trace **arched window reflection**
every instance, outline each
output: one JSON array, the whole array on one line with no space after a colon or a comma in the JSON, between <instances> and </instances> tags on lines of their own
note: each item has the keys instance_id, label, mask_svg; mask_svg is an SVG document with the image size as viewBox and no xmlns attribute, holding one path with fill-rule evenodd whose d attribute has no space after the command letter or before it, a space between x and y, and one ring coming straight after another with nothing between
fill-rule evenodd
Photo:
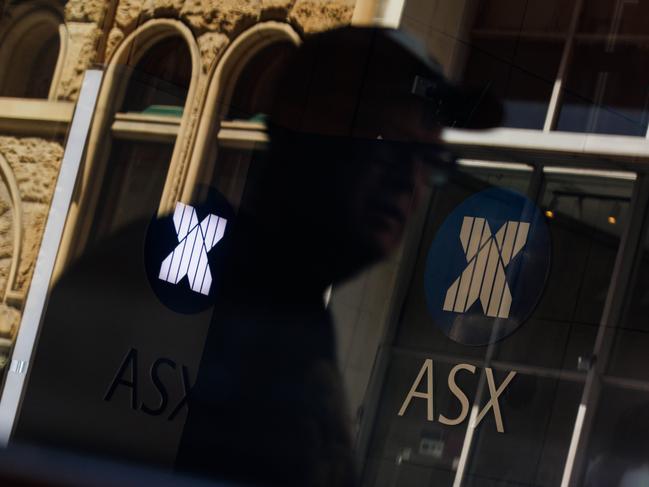
<instances>
[{"instance_id":1,"label":"arched window reflection","mask_svg":"<svg viewBox=\"0 0 649 487\"><path fill-rule=\"evenodd\" d=\"M115 120L120 120L146 128L131 132L127 129L114 134L94 220L93 228L88 239L96 242L135 221L152 217L158 209L174 148L175 140L157 137L154 132L147 129L147 124L153 124L162 117L181 117L191 79L191 55L185 42L181 37L175 36L161 40L149 49L137 62L134 68L126 68L127 81Z\"/></svg>"},{"instance_id":2,"label":"arched window reflection","mask_svg":"<svg viewBox=\"0 0 649 487\"><path fill-rule=\"evenodd\" d=\"M190 82L192 67L189 51L184 41L179 37L170 37L155 44L137 64L131 73L126 92L119 111L126 112L164 113L168 115L182 113Z\"/></svg>"},{"instance_id":3,"label":"arched window reflection","mask_svg":"<svg viewBox=\"0 0 649 487\"><path fill-rule=\"evenodd\" d=\"M0 37L0 63L0 96L8 97L35 98L47 99L50 93L60 49L60 41L59 26L53 16L36 13L30 13L11 27L5 36Z\"/></svg>"},{"instance_id":4,"label":"arched window reflection","mask_svg":"<svg viewBox=\"0 0 649 487\"><path fill-rule=\"evenodd\" d=\"M273 44L261 50L253 56L242 70L235 84L225 117L226 120L247 120L268 112L272 101L275 83L284 62L295 47L292 43L286 42Z\"/></svg>"},{"instance_id":5,"label":"arched window reflection","mask_svg":"<svg viewBox=\"0 0 649 487\"><path fill-rule=\"evenodd\" d=\"M275 85L284 63L296 46L290 42L278 42L266 47L255 54L240 71L237 79L233 82L218 136L218 144L212 157L214 170L211 180L213 185L227 198L236 209L242 206L251 206L254 199L256 183L263 169L263 156L257 151L260 147L258 139L265 130L264 120L271 107Z\"/></svg>"}]
</instances>

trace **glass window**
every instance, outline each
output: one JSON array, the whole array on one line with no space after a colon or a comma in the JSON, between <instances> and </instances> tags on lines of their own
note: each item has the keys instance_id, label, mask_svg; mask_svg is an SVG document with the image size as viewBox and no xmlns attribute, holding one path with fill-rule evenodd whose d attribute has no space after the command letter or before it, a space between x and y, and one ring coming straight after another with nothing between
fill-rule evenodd
<instances>
[{"instance_id":1,"label":"glass window","mask_svg":"<svg viewBox=\"0 0 649 487\"><path fill-rule=\"evenodd\" d=\"M160 196L166 180L168 165L164 163L172 158L173 145L161 143L135 141L117 140L112 145L110 167L104 180L96 215L95 230L92 235L94 240L99 241L104 237L139 220L152 218L157 212Z\"/></svg>"},{"instance_id":2,"label":"glass window","mask_svg":"<svg viewBox=\"0 0 649 487\"><path fill-rule=\"evenodd\" d=\"M394 355L386 377L385 388L392 392L382 398L367 463L363 486L394 486L451 485L461 452L467 423L451 428L436 422L427 422L427 403L423 400L414 400L402 417L397 415L408 392L424 361L421 357L409 354ZM450 418L457 417L460 412L460 404L445 385L445 380L454 364L436 360L433 365L433 373L439 380L434 382L433 405L434 416L442 413ZM477 387L477 374L466 373L457 375L457 384L472 397Z\"/></svg>"},{"instance_id":3,"label":"glass window","mask_svg":"<svg viewBox=\"0 0 649 487\"><path fill-rule=\"evenodd\" d=\"M530 183L531 171L476 169L465 166L453 182L435 192L421 236L422 242L417 254L417 261L414 268L402 314L401 325L398 330L396 342L398 346L431 352L448 353L479 357L485 352L479 348L466 347L446 338L442 331L432 324L428 311L423 284L427 257L432 240L449 213L464 200L480 191L489 187L491 180L500 187L511 189L525 194Z\"/></svg>"},{"instance_id":4,"label":"glass window","mask_svg":"<svg viewBox=\"0 0 649 487\"><path fill-rule=\"evenodd\" d=\"M467 84L487 87L503 101L505 111L502 125L506 127L541 129L544 123L564 44L555 40L530 40L513 37L507 38L490 37L480 38L476 35L472 41L464 75L464 80Z\"/></svg>"},{"instance_id":5,"label":"glass window","mask_svg":"<svg viewBox=\"0 0 649 487\"><path fill-rule=\"evenodd\" d=\"M557 126L557 130L645 136L649 117L649 43L645 41L630 42L578 40L575 46L564 90L564 96L559 115Z\"/></svg>"},{"instance_id":6,"label":"glass window","mask_svg":"<svg viewBox=\"0 0 649 487\"><path fill-rule=\"evenodd\" d=\"M649 7L646 1L627 2L608 0L587 1L576 14L574 1L538 1L486 0L478 3L463 75L463 79L470 84L489 87L504 100L505 114L502 126L519 128L542 129L548 116L557 110L555 129L563 131L643 136L647 133L649 93L647 89L649 59L645 25L641 20ZM562 90L558 106L549 106L555 82L560 82ZM569 32L571 20L578 14L576 33ZM565 72L559 70L562 57L566 58Z\"/></svg>"},{"instance_id":7,"label":"glass window","mask_svg":"<svg viewBox=\"0 0 649 487\"><path fill-rule=\"evenodd\" d=\"M399 317L388 373L379 400L380 406L369 449L365 485L450 485L460 476L466 485L560 485L580 402L623 230L628 223L629 203L634 184L631 176L604 177L598 172L546 167L537 203L548 225L551 241L551 263L543 293L530 318L510 335L488 346L466 346L448 338L434 323L428 309L423 285L429 248L442 223L453 209L473 194L493 186L515 190L524 194L535 188L539 176L523 166L460 160L461 173L448 185L436 191L416 249L417 255ZM477 366L475 374L458 374L458 384L478 413L492 396L485 384L487 374L483 369L490 366L494 384L503 384L511 371L517 371L499 400L504 432L499 431L495 414L487 413L476 428L467 433L468 419L458 426L446 426L437 421L437 411L432 422L427 420L425 399L414 400L403 416L398 413L426 358L434 363L434 407L442 413L447 408L458 416L461 402L446 387L448 372L455 364L468 363ZM517 295L517 282L509 282L513 295ZM463 447L467 451L464 465L460 460ZM419 382L418 393L426 390L425 383Z\"/></svg>"},{"instance_id":8,"label":"glass window","mask_svg":"<svg viewBox=\"0 0 649 487\"><path fill-rule=\"evenodd\" d=\"M48 99L59 55L60 45L59 22L47 11L30 14L17 20L4 34L0 33L0 42L4 52L0 52L0 96L9 97Z\"/></svg>"},{"instance_id":9,"label":"glass window","mask_svg":"<svg viewBox=\"0 0 649 487\"><path fill-rule=\"evenodd\" d=\"M489 0L478 3L463 80L471 85L487 86L504 101L505 117L502 125L508 127L535 129L543 128L554 83L564 47L574 2L556 0L549 2L534 0L525 2L508 0Z\"/></svg>"},{"instance_id":10,"label":"glass window","mask_svg":"<svg viewBox=\"0 0 649 487\"><path fill-rule=\"evenodd\" d=\"M266 136L265 115L269 113L278 76L285 61L295 48L291 42L276 42L256 52L241 69L231 91L225 94L230 97L226 104L219 130L223 130L214 138L220 141L211 148L210 163L206 165L204 175L205 181L217 188L237 211L242 205L254 212L257 183L264 170L263 142L259 142L259 136Z\"/></svg>"},{"instance_id":11,"label":"glass window","mask_svg":"<svg viewBox=\"0 0 649 487\"><path fill-rule=\"evenodd\" d=\"M276 79L285 60L295 48L293 44L286 42L278 42L258 51L247 63L240 74L228 105L225 119L230 120L238 119L243 120L253 119L257 116L268 113L272 102Z\"/></svg>"},{"instance_id":12,"label":"glass window","mask_svg":"<svg viewBox=\"0 0 649 487\"><path fill-rule=\"evenodd\" d=\"M582 484L585 487L614 486L645 486L649 481L649 465L647 461L647 452L649 452L649 394L646 388L642 389L618 386L610 384L602 389L591 431L590 442L588 446Z\"/></svg>"},{"instance_id":13,"label":"glass window","mask_svg":"<svg viewBox=\"0 0 649 487\"><path fill-rule=\"evenodd\" d=\"M649 345L649 248L649 233L646 233L639 246L638 253L630 279L630 286L628 290L628 299L624 315L614 332L610 344L611 350L606 373L612 379L624 379L638 382L648 388L649 374L646 365L646 352Z\"/></svg>"},{"instance_id":14,"label":"glass window","mask_svg":"<svg viewBox=\"0 0 649 487\"><path fill-rule=\"evenodd\" d=\"M642 35L647 33L647 26L645 20L649 14L649 3L645 0L618 1L608 0L589 0L581 13L579 24L579 32L593 34L619 34Z\"/></svg>"},{"instance_id":15,"label":"glass window","mask_svg":"<svg viewBox=\"0 0 649 487\"><path fill-rule=\"evenodd\" d=\"M519 372L500 400L501 413L507 429L504 434L498 432L493 422L493 415L488 415L475 431L474 448L465 476L467 485L476 487L486 485L503 485L520 487L532 485L551 486L560 485L563 468L568 451L573 425L576 418L583 385L581 381L574 381L544 376L537 372L528 374ZM500 384L508 371L502 371L495 382ZM481 405L487 402L490 395L486 393Z\"/></svg>"},{"instance_id":16,"label":"glass window","mask_svg":"<svg viewBox=\"0 0 649 487\"><path fill-rule=\"evenodd\" d=\"M574 0L529 0L525 1L515 0L482 0L479 4L476 16L476 29L497 29L503 31L528 32L567 33L574 5Z\"/></svg>"},{"instance_id":17,"label":"glass window","mask_svg":"<svg viewBox=\"0 0 649 487\"><path fill-rule=\"evenodd\" d=\"M89 242L99 242L107 236L135 221L152 218L157 212L174 148L173 140L156 140L136 132L130 133L115 135L110 144L105 171L94 216L93 229L89 235ZM134 68L120 67L118 74L127 78L124 96L117 111L135 114L137 124L155 123L158 117L181 117L191 78L191 60L185 41L175 35L154 44L137 63Z\"/></svg>"},{"instance_id":18,"label":"glass window","mask_svg":"<svg viewBox=\"0 0 649 487\"><path fill-rule=\"evenodd\" d=\"M140 112L153 114L174 115L181 115L189 87L192 69L190 55L184 40L174 36L156 43L137 64L130 74L127 90L123 98L120 112Z\"/></svg>"}]
</instances>

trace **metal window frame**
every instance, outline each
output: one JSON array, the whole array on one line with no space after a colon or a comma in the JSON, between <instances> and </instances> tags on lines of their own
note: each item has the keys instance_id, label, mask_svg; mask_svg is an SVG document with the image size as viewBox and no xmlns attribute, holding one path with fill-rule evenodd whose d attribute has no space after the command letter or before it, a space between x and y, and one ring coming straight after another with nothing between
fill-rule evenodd
<instances>
[{"instance_id":1,"label":"metal window frame","mask_svg":"<svg viewBox=\"0 0 649 487\"><path fill-rule=\"evenodd\" d=\"M630 278L641 247L642 241L646 231L646 224L649 213L649 175L641 174L635 184L631 202L629 219L621 239L597 336L593 351L594 363L589 370L585 384L562 478L561 487L570 487L579 485L585 470L587 447L599 403L603 383L611 383L626 388L641 388L649 391L649 385L643 381L628 382L623 379L612 378L605 375L614 338L619 324L623 318L628 300L628 292L632 285Z\"/></svg>"},{"instance_id":2,"label":"metal window frame","mask_svg":"<svg viewBox=\"0 0 649 487\"><path fill-rule=\"evenodd\" d=\"M6 446L10 440L23 396L31 359L39 334L42 316L47 301L51 279L65 223L71 203L80 165L85 150L103 76L103 71L96 69L88 69L85 74L77 104L72 118L54 194L50 207L40 247L14 347L12 351L10 364L0 398L0 446Z\"/></svg>"}]
</instances>

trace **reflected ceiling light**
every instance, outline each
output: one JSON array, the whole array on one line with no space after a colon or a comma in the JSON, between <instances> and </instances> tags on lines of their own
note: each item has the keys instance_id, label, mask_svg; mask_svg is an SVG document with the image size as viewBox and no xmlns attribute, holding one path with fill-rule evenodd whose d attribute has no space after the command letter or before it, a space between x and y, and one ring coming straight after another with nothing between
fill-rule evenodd
<instances>
[{"instance_id":1,"label":"reflected ceiling light","mask_svg":"<svg viewBox=\"0 0 649 487\"><path fill-rule=\"evenodd\" d=\"M529 165L520 163L512 163L508 162L492 161L469 159L458 159L457 164L461 166L468 167L477 168L492 169L514 171L531 172L533 171L533 167Z\"/></svg>"},{"instance_id":2,"label":"reflected ceiling light","mask_svg":"<svg viewBox=\"0 0 649 487\"><path fill-rule=\"evenodd\" d=\"M557 205L557 198L556 194L553 193L553 195L549 205L545 211L544 213L547 218L552 220L555 216L555 212Z\"/></svg>"},{"instance_id":3,"label":"reflected ceiling light","mask_svg":"<svg viewBox=\"0 0 649 487\"><path fill-rule=\"evenodd\" d=\"M547 166L543 168L543 172L547 174L554 174L597 177L609 179L613 179L631 181L637 180L637 174L633 172L623 171L615 171L569 167L559 167Z\"/></svg>"},{"instance_id":4,"label":"reflected ceiling light","mask_svg":"<svg viewBox=\"0 0 649 487\"><path fill-rule=\"evenodd\" d=\"M607 220L609 224L614 225L616 224L620 214L620 204L616 202L610 214L608 215Z\"/></svg>"}]
</instances>

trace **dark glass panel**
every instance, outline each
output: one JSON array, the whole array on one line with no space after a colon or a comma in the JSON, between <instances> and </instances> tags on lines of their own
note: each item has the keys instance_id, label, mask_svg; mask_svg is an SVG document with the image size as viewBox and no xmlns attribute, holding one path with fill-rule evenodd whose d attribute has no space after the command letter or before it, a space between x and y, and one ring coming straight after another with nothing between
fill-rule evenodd
<instances>
[{"instance_id":1,"label":"dark glass panel","mask_svg":"<svg viewBox=\"0 0 649 487\"><path fill-rule=\"evenodd\" d=\"M637 43L617 43L613 46L602 42L588 43L583 41L576 44L567 78L557 124L557 130L581 132L644 136L647 130L649 95L649 42Z\"/></svg>"}]
</instances>

